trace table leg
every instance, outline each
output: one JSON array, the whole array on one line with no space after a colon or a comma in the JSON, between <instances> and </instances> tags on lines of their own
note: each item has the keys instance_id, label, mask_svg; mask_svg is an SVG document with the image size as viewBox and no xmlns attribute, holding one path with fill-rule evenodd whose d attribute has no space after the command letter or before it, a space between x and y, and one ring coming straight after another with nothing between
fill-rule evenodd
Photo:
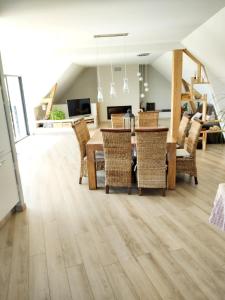
<instances>
[{"instance_id":1,"label":"table leg","mask_svg":"<svg viewBox=\"0 0 225 300\"><path fill-rule=\"evenodd\" d=\"M168 166L168 172L167 183L168 189L175 189L176 185L176 143L169 143L167 144L167 148Z\"/></svg>"},{"instance_id":2,"label":"table leg","mask_svg":"<svg viewBox=\"0 0 225 300\"><path fill-rule=\"evenodd\" d=\"M88 177L89 189L92 190L98 189L97 188L97 183L96 172L95 155L95 151L89 146L87 146L87 161Z\"/></svg>"},{"instance_id":3,"label":"table leg","mask_svg":"<svg viewBox=\"0 0 225 300\"><path fill-rule=\"evenodd\" d=\"M202 138L202 150L206 150L207 138L207 132L205 131L203 131Z\"/></svg>"}]
</instances>

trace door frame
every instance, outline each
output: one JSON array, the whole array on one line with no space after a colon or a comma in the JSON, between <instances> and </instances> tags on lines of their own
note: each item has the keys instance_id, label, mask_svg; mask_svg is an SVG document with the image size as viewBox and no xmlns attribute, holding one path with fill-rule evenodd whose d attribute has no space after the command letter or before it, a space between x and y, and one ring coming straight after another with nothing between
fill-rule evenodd
<instances>
[{"instance_id":1,"label":"door frame","mask_svg":"<svg viewBox=\"0 0 225 300\"><path fill-rule=\"evenodd\" d=\"M7 92L9 104L9 106L11 114L12 121L12 125L15 131L13 119L13 116L11 106L11 102L9 92L7 77L14 77L18 78L18 81L20 90L22 106L24 118L25 125L26 131L26 136L25 136L20 139L15 141L15 143L16 143L22 140L30 135L29 125L28 121L26 105L26 101L25 100L23 86L22 77L18 75L12 75L6 74L4 75L6 86Z\"/></svg>"}]
</instances>

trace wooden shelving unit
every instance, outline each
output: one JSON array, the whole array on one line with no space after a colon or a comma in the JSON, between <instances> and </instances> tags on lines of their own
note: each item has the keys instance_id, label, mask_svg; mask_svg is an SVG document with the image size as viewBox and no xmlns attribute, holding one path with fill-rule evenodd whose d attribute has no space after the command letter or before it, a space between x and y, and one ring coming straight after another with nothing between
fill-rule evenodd
<instances>
[{"instance_id":1,"label":"wooden shelving unit","mask_svg":"<svg viewBox=\"0 0 225 300\"><path fill-rule=\"evenodd\" d=\"M207 94L202 94L194 87L197 85L206 85L210 84L205 67L195 56L186 49L178 49L173 51L172 62L172 81L171 104L171 124L170 129L172 137L176 140L177 138L181 114L181 103L184 101L188 103L193 114L197 111L197 102L202 102L202 120L205 125L209 122L206 119L208 99L207 98ZM190 59L196 63L196 73L194 77L190 78L190 82L188 82L182 78L183 64L183 54L186 54ZM225 132L225 131L221 129L219 130L202 130L200 139L202 142L202 147L204 151L206 149L207 137L208 133L214 133ZM210 123L217 122L210 120ZM183 87L185 92L182 91L182 85Z\"/></svg>"}]
</instances>

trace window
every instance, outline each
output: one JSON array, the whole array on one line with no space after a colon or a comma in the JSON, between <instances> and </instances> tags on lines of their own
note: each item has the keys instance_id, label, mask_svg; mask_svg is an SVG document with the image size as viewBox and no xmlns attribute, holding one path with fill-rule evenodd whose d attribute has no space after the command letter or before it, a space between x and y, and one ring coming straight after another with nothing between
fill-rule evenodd
<instances>
[{"instance_id":1,"label":"window","mask_svg":"<svg viewBox=\"0 0 225 300\"><path fill-rule=\"evenodd\" d=\"M5 76L6 86L7 92L10 105L10 107L14 136L15 142L17 142L29 135L29 132L27 118L26 109L23 91L22 78L18 76L7 75Z\"/></svg>"}]
</instances>

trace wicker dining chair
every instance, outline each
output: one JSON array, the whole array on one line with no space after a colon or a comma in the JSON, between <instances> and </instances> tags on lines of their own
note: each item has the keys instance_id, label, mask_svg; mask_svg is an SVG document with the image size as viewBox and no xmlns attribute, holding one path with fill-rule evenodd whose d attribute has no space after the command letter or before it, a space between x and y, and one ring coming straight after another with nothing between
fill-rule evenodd
<instances>
[{"instance_id":1,"label":"wicker dining chair","mask_svg":"<svg viewBox=\"0 0 225 300\"><path fill-rule=\"evenodd\" d=\"M89 130L85 121L84 118L82 118L74 122L72 126L76 135L79 144L80 152L80 171L79 184L83 183L82 182L82 178L88 176L87 167L87 166L86 145L90 138ZM97 153L96 156L96 171L103 170L104 170L104 157L103 152L101 153Z\"/></svg>"},{"instance_id":2,"label":"wicker dining chair","mask_svg":"<svg viewBox=\"0 0 225 300\"><path fill-rule=\"evenodd\" d=\"M167 144L167 138L168 128L139 128L135 130L136 139L137 157L137 178L139 194L140 196L142 193L142 188L158 188L162 189L163 196L165 196L167 184L167 166L166 162Z\"/></svg>"},{"instance_id":3,"label":"wicker dining chair","mask_svg":"<svg viewBox=\"0 0 225 300\"><path fill-rule=\"evenodd\" d=\"M196 157L196 150L198 141L202 126L201 122L196 120L191 121L191 125L188 136L184 145L184 149L177 149L176 166L176 170L178 174L179 172L189 174L189 175L194 177L195 181L195 184L198 184L197 174Z\"/></svg>"},{"instance_id":4,"label":"wicker dining chair","mask_svg":"<svg viewBox=\"0 0 225 300\"><path fill-rule=\"evenodd\" d=\"M190 119L188 115L184 114L183 113L182 119L181 119L178 131L177 145L179 148L183 148L184 146L185 138L187 134L188 128L190 123Z\"/></svg>"},{"instance_id":5,"label":"wicker dining chair","mask_svg":"<svg viewBox=\"0 0 225 300\"><path fill-rule=\"evenodd\" d=\"M103 138L103 142L105 162L105 189L106 193L109 193L109 187L128 187L128 194L132 193L131 192L131 187L132 167L131 169L132 161L131 133L131 129L121 129L114 128L110 129L101 129Z\"/></svg>"},{"instance_id":6,"label":"wicker dining chair","mask_svg":"<svg viewBox=\"0 0 225 300\"><path fill-rule=\"evenodd\" d=\"M158 111L149 111L147 112L139 112L138 115L138 126L141 127L158 127L158 123L159 113Z\"/></svg>"},{"instance_id":7,"label":"wicker dining chair","mask_svg":"<svg viewBox=\"0 0 225 300\"><path fill-rule=\"evenodd\" d=\"M111 114L111 118L112 128L124 128L124 114Z\"/></svg>"}]
</instances>

